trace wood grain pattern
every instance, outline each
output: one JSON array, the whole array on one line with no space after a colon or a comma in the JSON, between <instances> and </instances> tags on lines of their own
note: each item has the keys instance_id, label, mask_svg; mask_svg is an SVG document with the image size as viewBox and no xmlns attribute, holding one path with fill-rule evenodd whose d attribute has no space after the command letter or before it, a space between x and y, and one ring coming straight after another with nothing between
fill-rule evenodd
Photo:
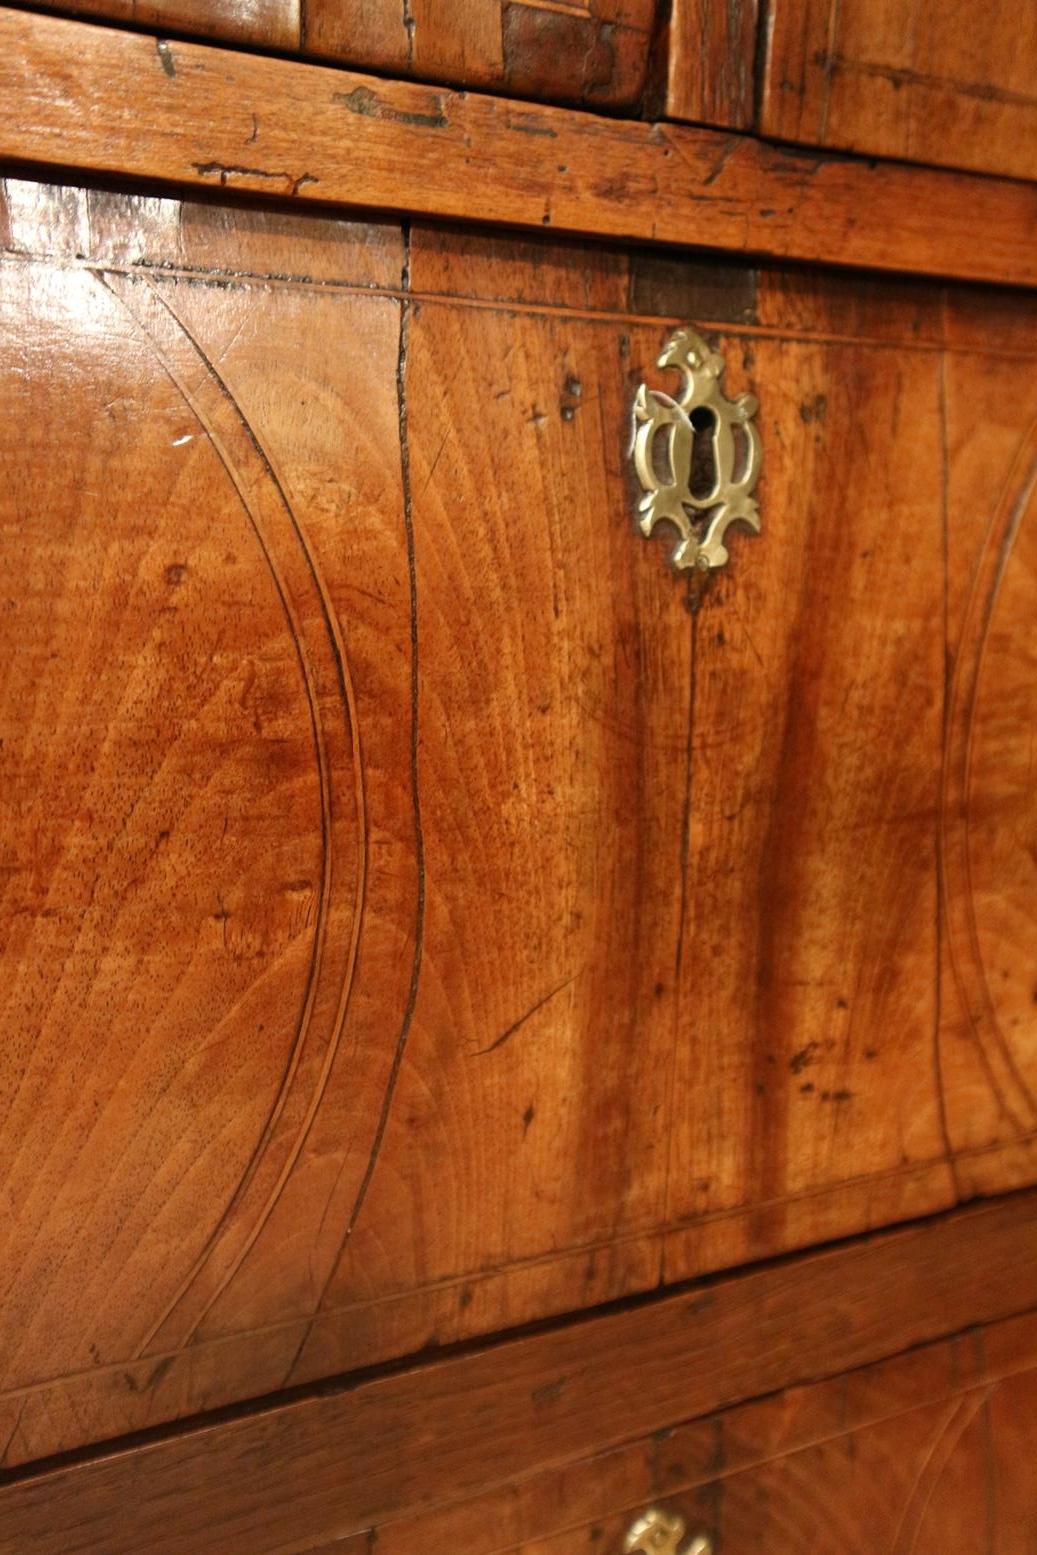
<instances>
[{"instance_id":1,"label":"wood grain pattern","mask_svg":"<svg viewBox=\"0 0 1037 1555\"><path fill-rule=\"evenodd\" d=\"M28 327L36 343L26 371L11 383L19 441L4 448L11 481L5 569L15 572L33 510L46 514L13 605L4 716L4 785L17 815L6 882L5 1019L17 1036L5 1067L6 1190L19 1211L4 1245L4 1312L19 1343L5 1348L5 1386L36 1379L40 1354L74 1370L126 1343L125 1310L142 1318L129 1342L145 1351L153 1334L145 1317L198 1302L188 1334L231 1276L270 1213L296 1160L338 1046L353 981L366 866L366 820L351 668L308 578L312 565L284 495L253 445L248 424L197 341L189 310L144 284L77 271L52 275L41 297L23 266L5 270L5 334ZM63 450L74 466L98 474L74 487L64 463L46 457L69 406L59 363L70 338L80 356L65 369L89 386ZM165 514L169 533L133 523L143 480L176 494ZM118 390L119 347L91 360L89 339L106 336L129 354L147 420ZM89 1349L67 1332L67 1309L78 1301L98 1312ZM229 336L246 326L230 304L207 323ZM281 825L286 802L301 836Z\"/></svg>"},{"instance_id":2,"label":"wood grain pattern","mask_svg":"<svg viewBox=\"0 0 1037 1555\"><path fill-rule=\"evenodd\" d=\"M300 45L301 0L63 0L60 10L87 17L101 17L161 32L181 33L276 49L296 50Z\"/></svg>"},{"instance_id":3,"label":"wood grain pattern","mask_svg":"<svg viewBox=\"0 0 1037 1555\"><path fill-rule=\"evenodd\" d=\"M11 802L4 877L4 1011L12 1036L3 1066L5 1215L3 1229L4 1390L140 1359L158 1382L162 1365L146 1358L229 1322L259 1324L313 1299L365 1174L411 974L416 888L411 781L406 751L387 752L410 700L410 625L402 494L384 482L396 449L397 305L327 293L325 316L297 291L275 291L258 311L248 288L58 263L35 267L15 259L3 267L5 418L4 574L19 581L5 615L3 787ZM357 431L350 471L353 576L341 563L341 512L327 492L350 377L328 342L342 328L376 374L353 413ZM21 188L8 207L8 234L70 240L86 202L47 223L48 205ZM359 578L379 589L375 613L356 590Z\"/></svg>"},{"instance_id":4,"label":"wood grain pattern","mask_svg":"<svg viewBox=\"0 0 1037 1555\"><path fill-rule=\"evenodd\" d=\"M213 38L326 58L358 67L458 86L500 91L509 95L615 109L631 109L640 101L650 60L657 0L448 0L306 0L130 0L73 0L52 8L202 40Z\"/></svg>"},{"instance_id":5,"label":"wood grain pattern","mask_svg":"<svg viewBox=\"0 0 1037 1555\"><path fill-rule=\"evenodd\" d=\"M1020 503L1037 405L1037 304L1023 297L601 250L584 244L381 224L12 182L4 210L4 369L12 384L4 536L16 589L5 615L4 760L17 806L6 861L6 1246L1 1443L10 1464L867 1229L1035 1181L1034 1128L1023 1104L1035 1064L1027 842L1032 659L1013 646L1028 620L1032 511ZM675 316L701 323L727 354L730 388L758 391L765 423L764 537L735 547L730 576L696 601L633 530L626 451L630 402ZM981 856L957 868L961 729L973 754L966 810ZM961 964L995 981L992 1009L954 1001ZM997 595L984 531L1016 535ZM945 646L969 663L993 664L944 683ZM975 433L976 385L997 409ZM248 687L249 641L265 647Z\"/></svg>"},{"instance_id":6,"label":"wood grain pattern","mask_svg":"<svg viewBox=\"0 0 1037 1555\"><path fill-rule=\"evenodd\" d=\"M930 506L941 479L941 450L935 438L899 439L896 428L905 415L919 428L938 425L938 375L931 355L787 339L752 343L754 381L772 386L765 427L768 499L782 533L760 558L745 550L696 616L693 789L688 861L686 950L680 970L678 1029L697 1036L674 1047L673 1091L701 1104L680 1107L672 1120L669 1218L685 1222L745 1203L745 1184L759 1213L725 1230L732 1239L725 1261L737 1262L745 1245L776 1247L795 1239L796 1200L860 1155L850 1141L867 1115L869 1174L890 1176L940 1157L944 1146L930 1064L935 1015L936 875L933 828L942 719L941 676L942 532ZM667 1271L688 1273L702 1256L699 1233L690 1232L668 1250ZM923 1192L947 1202L950 1187L929 1177ZM846 437L867 404L868 437ZM889 1085L891 1051L899 1078L895 1101ZM701 1232L714 1244L721 1227Z\"/></svg>"},{"instance_id":7,"label":"wood grain pattern","mask_svg":"<svg viewBox=\"0 0 1037 1555\"><path fill-rule=\"evenodd\" d=\"M1033 1542L1032 1475L1025 1435L1037 1422L1037 1372L1031 1371L990 1386L983 1386L851 1431L837 1431L828 1439L744 1471L715 1473L707 1481L656 1497L683 1516L690 1532L704 1532L733 1555L750 1555L777 1544L832 1555L848 1555L861 1549L864 1535L868 1549L886 1555L933 1555L964 1544L998 1555L1024 1555ZM507 1547L507 1555L576 1555L618 1550L641 1502L619 1512L600 1513L588 1524ZM715 1420L711 1443L719 1461L727 1449L727 1419ZM856 1379L851 1376L837 1390L842 1397L851 1396ZM685 1478L679 1459L676 1477Z\"/></svg>"},{"instance_id":8,"label":"wood grain pattern","mask_svg":"<svg viewBox=\"0 0 1037 1555\"><path fill-rule=\"evenodd\" d=\"M1033 405L1006 398L995 415L975 425L975 395L994 390L996 375L984 364L968 377L958 356L948 361L944 385L944 418L955 478L948 488L949 564L956 584L948 599L947 637L950 671L942 796L941 856L945 910L941 1060L952 1080L953 1126L959 1138L1027 1136L1035 1115L1026 1062L1026 1036L1034 1004L1033 848L1037 814L1033 801L1034 666L1028 626L1035 605L1034 526L1037 443ZM948 325L964 342L975 339L975 325L954 312ZM1016 1171L1025 1175L1034 1160L1029 1141L1016 1145ZM960 1179L968 1192L983 1172L963 1163ZM990 328L1002 328L1000 308L989 319Z\"/></svg>"},{"instance_id":9,"label":"wood grain pattern","mask_svg":"<svg viewBox=\"0 0 1037 1555\"><path fill-rule=\"evenodd\" d=\"M900 5L897 0L856 0L842 5L829 0L776 0L771 4L760 129L765 133L798 142L1031 179L1037 176L1037 35L1016 4L994 0L979 13L965 3Z\"/></svg>"},{"instance_id":10,"label":"wood grain pattern","mask_svg":"<svg viewBox=\"0 0 1037 1555\"><path fill-rule=\"evenodd\" d=\"M354 64L454 84L500 90L522 96L618 108L632 106L640 96L647 72L656 0L577 0L543 4L538 0L416 0L404 8L395 0L309 0L305 12L305 46L308 52Z\"/></svg>"},{"instance_id":11,"label":"wood grain pattern","mask_svg":"<svg viewBox=\"0 0 1037 1555\"><path fill-rule=\"evenodd\" d=\"M0 13L0 82L9 110L0 126L0 155L15 161L333 204L359 210L375 208L687 247L689 237L704 248L1037 286L1037 252L1031 239L1037 214L1037 191L1021 184L797 154L709 130L618 121L564 109L527 108L493 98L459 94L183 43L157 48L155 39L11 10Z\"/></svg>"},{"instance_id":12,"label":"wood grain pattern","mask_svg":"<svg viewBox=\"0 0 1037 1555\"><path fill-rule=\"evenodd\" d=\"M409 313L407 361L408 437L418 582L418 629L428 676L422 724L428 914L413 1036L366 1217L328 1294L332 1304L360 1288L368 1296L542 1255L548 1247L583 1247L636 1231L658 1218L666 1172L666 1099L645 1105L645 1081L665 1066L672 1045L671 956L680 929L673 846L681 828L688 707L690 626L652 549L633 555L627 525L601 521L621 503L626 386L612 329L576 318L524 319L520 329L505 311L452 309L416 303ZM412 282L421 278L420 235L412 242ZM437 1161L435 1197L421 1161Z\"/></svg>"},{"instance_id":13,"label":"wood grain pattern","mask_svg":"<svg viewBox=\"0 0 1037 1555\"><path fill-rule=\"evenodd\" d=\"M673 0L667 35L667 70L666 117L739 130L752 128L755 117L755 71L758 0L727 0L723 5L711 0Z\"/></svg>"},{"instance_id":14,"label":"wood grain pattern","mask_svg":"<svg viewBox=\"0 0 1037 1555\"><path fill-rule=\"evenodd\" d=\"M1030 1194L698 1288L642 1306L384 1377L86 1462L42 1472L0 1487L0 1550L5 1555L65 1555L66 1550L128 1555L147 1547L158 1555L299 1552L376 1527L382 1549L450 1551L451 1516L476 1554L508 1546L491 1540L494 1524L450 1505L480 1496L507 1505L518 1542L587 1517L637 1506L651 1482L672 1493L716 1480L718 1441L733 1472L838 1436L1014 1377L1037 1364L1037 1320L1028 1315L1037 1287L1036 1197ZM803 1387L964 1329L961 1341L831 1385ZM757 1394L796 1390L734 1415L671 1431ZM381 1526L423 1513L427 1530L386 1532ZM847 1531L826 1495L814 1513ZM792 1474L789 1485L820 1485L817 1476ZM919 1441L918 1421L892 1455ZM976 1325L999 1323L979 1342ZM853 1436L836 1450L852 1458Z\"/></svg>"}]
</instances>

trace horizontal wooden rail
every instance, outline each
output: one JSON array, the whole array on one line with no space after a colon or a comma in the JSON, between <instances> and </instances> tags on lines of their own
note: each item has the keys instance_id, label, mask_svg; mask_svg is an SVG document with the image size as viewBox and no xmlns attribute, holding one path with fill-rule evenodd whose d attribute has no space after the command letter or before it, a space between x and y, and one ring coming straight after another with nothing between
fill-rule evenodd
<instances>
[{"instance_id":1,"label":"horizontal wooden rail","mask_svg":"<svg viewBox=\"0 0 1037 1555\"><path fill-rule=\"evenodd\" d=\"M844 1372L976 1325L994 1322L1037 1307L1037 1192L1026 1193L734 1276L640 1305L394 1373L360 1380L339 1392L306 1398L0 1486L0 1555L230 1555L286 1555L455 1498L462 1498L765 1393Z\"/></svg>"},{"instance_id":2,"label":"horizontal wooden rail","mask_svg":"<svg viewBox=\"0 0 1037 1555\"><path fill-rule=\"evenodd\" d=\"M17 163L280 196L338 206L473 220L637 242L673 244L780 258L1037 286L1037 185L784 150L741 136L670 124L649 124L358 75L353 72L155 37L20 11L0 10L0 157Z\"/></svg>"}]
</instances>

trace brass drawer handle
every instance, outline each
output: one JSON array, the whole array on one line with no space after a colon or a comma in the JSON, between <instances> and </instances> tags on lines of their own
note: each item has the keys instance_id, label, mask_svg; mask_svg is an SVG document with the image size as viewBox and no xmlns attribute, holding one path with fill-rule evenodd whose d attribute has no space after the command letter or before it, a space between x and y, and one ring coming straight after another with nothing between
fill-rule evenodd
<instances>
[{"instance_id":1,"label":"brass drawer handle","mask_svg":"<svg viewBox=\"0 0 1037 1555\"><path fill-rule=\"evenodd\" d=\"M685 1521L677 1514L672 1514L657 1508L650 1508L641 1515L628 1530L624 1543L624 1555L713 1555L713 1542L707 1534L697 1534L682 1551L679 1547L686 1531Z\"/></svg>"},{"instance_id":2,"label":"brass drawer handle","mask_svg":"<svg viewBox=\"0 0 1037 1555\"><path fill-rule=\"evenodd\" d=\"M761 528L757 505L752 495L760 473L762 452L758 427L752 422L759 405L754 394L741 394L731 402L719 386L726 362L690 326L678 330L668 341L656 365L683 373L684 387L677 399L642 382L635 395L633 457L636 475L644 493L637 504L641 531L648 538L659 520L669 520L681 537L670 558L675 568L706 572L724 566L729 558L724 539L730 524L740 521L757 534Z\"/></svg>"}]
</instances>

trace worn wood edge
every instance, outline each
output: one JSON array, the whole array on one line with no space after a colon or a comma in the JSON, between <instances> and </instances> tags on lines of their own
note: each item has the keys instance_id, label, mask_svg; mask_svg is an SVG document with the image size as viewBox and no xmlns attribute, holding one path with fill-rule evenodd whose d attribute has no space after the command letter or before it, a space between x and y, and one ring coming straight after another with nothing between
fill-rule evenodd
<instances>
[{"instance_id":1,"label":"worn wood edge","mask_svg":"<svg viewBox=\"0 0 1037 1555\"><path fill-rule=\"evenodd\" d=\"M72 1549L117 1555L138 1550L188 1553L246 1548L253 1554L309 1547L442 1502L479 1494L518 1476L582 1457L767 1393L837 1375L975 1326L1012 1318L1037 1306L1037 1191L1029 1191L723 1278L566 1325L342 1384L340 1391L322 1392L98 1454L77 1462L19 1472L0 1488L0 1551L5 1555Z\"/></svg>"},{"instance_id":2,"label":"worn wood edge","mask_svg":"<svg viewBox=\"0 0 1037 1555\"><path fill-rule=\"evenodd\" d=\"M376 210L788 259L1037 287L1037 186L972 175L783 150L746 136L664 123L651 124L360 75L352 71L179 41L41 14L0 9L0 90L8 107L0 125L0 157L14 166L59 168L166 184L258 193L350 210Z\"/></svg>"}]
</instances>

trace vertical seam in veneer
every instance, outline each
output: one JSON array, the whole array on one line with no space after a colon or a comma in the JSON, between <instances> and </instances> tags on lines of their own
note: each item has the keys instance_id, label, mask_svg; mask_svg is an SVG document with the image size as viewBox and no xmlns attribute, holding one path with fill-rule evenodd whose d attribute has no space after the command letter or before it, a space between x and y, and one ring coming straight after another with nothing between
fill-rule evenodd
<instances>
[{"instance_id":1,"label":"vertical seam in veneer","mask_svg":"<svg viewBox=\"0 0 1037 1555\"><path fill-rule=\"evenodd\" d=\"M668 1135L663 1214L664 1222L668 1224L670 1220L674 1130L674 1108L678 1047L681 1036L681 977L683 962L687 907L687 881L690 853L690 835L693 781L693 740L697 661L697 613L692 580L689 579L685 602L690 614L689 648L690 652L685 760L685 782L679 854L680 877L677 940L675 949L673 1001L674 1013L666 1114ZM666 1275L666 1233L660 1236L658 1283L664 1284Z\"/></svg>"},{"instance_id":2,"label":"vertical seam in veneer","mask_svg":"<svg viewBox=\"0 0 1037 1555\"><path fill-rule=\"evenodd\" d=\"M403 512L409 577L411 657L410 691L411 695L410 765L411 791L414 825L417 896L415 911L415 940L410 983L402 1022L372 1147L343 1242L343 1250L354 1230L376 1167L414 1014L422 960L425 907L424 843L421 822L418 767L419 751L419 706L417 570L412 505L406 388L406 378L411 302L405 298L400 304L400 337L396 371ZM410 238L409 222L403 228L404 245L403 290L409 290Z\"/></svg>"},{"instance_id":3,"label":"vertical seam in veneer","mask_svg":"<svg viewBox=\"0 0 1037 1555\"><path fill-rule=\"evenodd\" d=\"M823 96L818 126L818 141L821 146L825 145L832 87L832 79L835 66L836 50L840 21L841 0L831 0L829 13L825 56Z\"/></svg>"},{"instance_id":4,"label":"vertical seam in veneer","mask_svg":"<svg viewBox=\"0 0 1037 1555\"><path fill-rule=\"evenodd\" d=\"M748 124L739 127L765 134L764 113L771 48L772 22L771 0L758 0L753 55L753 71L751 101L747 104L750 116Z\"/></svg>"},{"instance_id":5,"label":"vertical seam in veneer","mask_svg":"<svg viewBox=\"0 0 1037 1555\"><path fill-rule=\"evenodd\" d=\"M983 1442L983 1469L986 1530L984 1545L984 1555L995 1555L997 1542L997 1461L990 1410L991 1398L995 1390L993 1386L983 1400L980 1412L982 1420Z\"/></svg>"},{"instance_id":6,"label":"vertical seam in veneer","mask_svg":"<svg viewBox=\"0 0 1037 1555\"><path fill-rule=\"evenodd\" d=\"M941 715L940 770L938 778L937 824L935 842L936 895L935 920L935 1002L933 1040L933 1068L940 1130L956 1203L961 1201L960 1177L950 1135L942 1065L943 983L942 979L944 935L943 931L945 888L940 830L944 822L941 792L943 753L947 746L950 697L949 651L949 451L947 407L946 358L942 352L939 358L938 381L941 481L942 574Z\"/></svg>"},{"instance_id":7,"label":"vertical seam in veneer","mask_svg":"<svg viewBox=\"0 0 1037 1555\"><path fill-rule=\"evenodd\" d=\"M402 0L402 18L407 44L407 70L413 70L415 59L415 43L416 21L413 13L412 0ZM405 243L409 242L409 236L405 229Z\"/></svg>"}]
</instances>

